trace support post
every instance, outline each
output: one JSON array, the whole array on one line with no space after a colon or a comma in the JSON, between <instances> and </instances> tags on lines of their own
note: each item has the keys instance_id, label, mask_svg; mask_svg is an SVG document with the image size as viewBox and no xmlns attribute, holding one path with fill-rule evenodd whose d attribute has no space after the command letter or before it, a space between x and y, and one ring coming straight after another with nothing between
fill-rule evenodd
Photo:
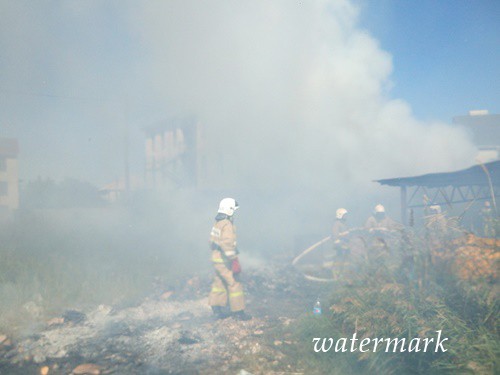
<instances>
[{"instance_id":1,"label":"support post","mask_svg":"<svg viewBox=\"0 0 500 375\"><path fill-rule=\"evenodd\" d=\"M400 187L401 197L401 220L404 226L405 225L406 227L407 223L407 190L405 185L403 185Z\"/></svg>"}]
</instances>

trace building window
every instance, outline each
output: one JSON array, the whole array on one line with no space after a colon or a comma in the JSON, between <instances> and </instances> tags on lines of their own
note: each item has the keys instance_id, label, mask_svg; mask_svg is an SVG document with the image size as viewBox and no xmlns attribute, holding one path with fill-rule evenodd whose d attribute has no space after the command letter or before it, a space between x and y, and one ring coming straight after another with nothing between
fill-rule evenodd
<instances>
[{"instance_id":1,"label":"building window","mask_svg":"<svg viewBox=\"0 0 500 375\"><path fill-rule=\"evenodd\" d=\"M4 196L7 195L8 191L8 183L5 181L0 181L0 196Z\"/></svg>"},{"instance_id":2,"label":"building window","mask_svg":"<svg viewBox=\"0 0 500 375\"><path fill-rule=\"evenodd\" d=\"M6 164L6 158L0 157L0 171L6 171L7 165L6 166L7 162Z\"/></svg>"}]
</instances>

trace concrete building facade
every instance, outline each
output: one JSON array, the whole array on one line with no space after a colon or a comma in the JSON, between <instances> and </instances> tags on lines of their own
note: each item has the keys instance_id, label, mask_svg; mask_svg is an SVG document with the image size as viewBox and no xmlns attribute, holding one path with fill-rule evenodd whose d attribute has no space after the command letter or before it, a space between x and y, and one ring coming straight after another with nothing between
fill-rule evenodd
<instances>
[{"instance_id":1,"label":"concrete building facade","mask_svg":"<svg viewBox=\"0 0 500 375\"><path fill-rule=\"evenodd\" d=\"M19 207L19 189L18 166L18 161L19 147L16 139L4 138L0 138L0 212L6 212L14 210Z\"/></svg>"},{"instance_id":2,"label":"concrete building facade","mask_svg":"<svg viewBox=\"0 0 500 375\"><path fill-rule=\"evenodd\" d=\"M203 125L194 118L183 118L181 119L171 119L143 129L146 133L145 152L146 157L145 176L145 184L147 188L163 189L176 188L183 188L210 189L216 187L216 182L222 178L224 165L221 152L213 147L208 147L209 143Z\"/></svg>"},{"instance_id":3,"label":"concrete building facade","mask_svg":"<svg viewBox=\"0 0 500 375\"><path fill-rule=\"evenodd\" d=\"M472 137L474 144L478 147L479 151L477 157L480 162L484 163L500 159L500 114L491 114L486 110L476 110L472 111L469 111L468 115L453 117L453 123L459 125L464 126Z\"/></svg>"}]
</instances>

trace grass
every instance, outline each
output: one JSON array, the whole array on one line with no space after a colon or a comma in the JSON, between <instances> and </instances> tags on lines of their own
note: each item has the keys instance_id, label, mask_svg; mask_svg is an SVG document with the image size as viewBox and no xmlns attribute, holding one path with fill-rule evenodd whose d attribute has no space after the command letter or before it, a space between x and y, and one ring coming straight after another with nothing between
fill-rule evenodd
<instances>
[{"instance_id":1,"label":"grass","mask_svg":"<svg viewBox=\"0 0 500 375\"><path fill-rule=\"evenodd\" d=\"M192 265L191 258L186 254L192 242L181 239L184 233L164 230L171 219L167 216L155 217L150 211L141 215L122 207L108 207L95 209L44 210L21 212L14 218L2 224L0 231L0 333L21 334L68 309L83 309L100 304L113 305L136 303L152 292L160 279L161 287L175 283L189 270L195 272L203 268L203 261ZM204 247L190 250L189 256L197 257Z\"/></svg>"},{"instance_id":2,"label":"grass","mask_svg":"<svg viewBox=\"0 0 500 375\"><path fill-rule=\"evenodd\" d=\"M461 245L449 240L442 244L451 255L445 262L436 260L436 252L443 252L443 248L430 248L424 237L416 233L407 233L386 248L374 246L369 249L363 258L342 275L341 282L332 286L328 302L324 308L325 314L320 318L306 315L292 331L299 343L288 354L300 358L310 373L344 374L348 373L371 374L441 374L445 373L491 374L500 373L500 337L498 329L500 320L498 293L498 280L489 276L473 279L457 268L456 254L460 254ZM355 331L358 337L398 338L435 337L437 330L442 330L444 336L449 338L446 353L392 353L378 352L314 353L312 341L314 337L350 338ZM483 264L487 271L491 265Z\"/></svg>"}]
</instances>

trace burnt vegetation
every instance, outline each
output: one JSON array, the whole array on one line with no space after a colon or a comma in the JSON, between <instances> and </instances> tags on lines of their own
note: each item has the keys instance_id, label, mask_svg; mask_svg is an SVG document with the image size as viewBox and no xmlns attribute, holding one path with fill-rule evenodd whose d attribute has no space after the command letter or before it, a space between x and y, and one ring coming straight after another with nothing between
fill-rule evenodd
<instances>
[{"instance_id":1,"label":"burnt vegetation","mask_svg":"<svg viewBox=\"0 0 500 375\"><path fill-rule=\"evenodd\" d=\"M0 281L2 338L0 369L7 373L35 373L46 367L53 373L68 373L78 368L99 373L238 373L242 368L256 374L287 373L384 373L388 374L449 373L493 374L499 371L499 311L498 284L499 240L454 232L452 236L438 238L430 236L428 231L410 228L388 233L351 232L349 255L336 259L329 241L302 266L297 269L291 266L292 252L268 256L266 267L246 267L242 276L253 320L242 324L231 319L214 322L206 302L212 273L200 263L197 268L186 268L186 255L175 259L166 249L182 244L181 239L158 235L165 222L155 228L142 229L136 216L126 216L127 210L117 208L114 214L99 212L99 225L91 225L97 214L92 211L37 211L21 214L3 227ZM393 353L375 352L314 353L312 339L316 337L349 338L356 331L358 338L394 337L406 339L432 337L438 329L447 337L446 352ZM301 267L320 276L333 275L333 283L317 283L305 280ZM317 296L321 297L323 312L322 316L312 316L312 309ZM192 256L207 257L203 249L196 249ZM144 237L150 237L152 242L144 243ZM62 225L71 221L80 225Z\"/></svg>"},{"instance_id":2,"label":"burnt vegetation","mask_svg":"<svg viewBox=\"0 0 500 375\"><path fill-rule=\"evenodd\" d=\"M446 353L432 351L413 353L372 352L314 353L310 350L302 350L303 355L310 367L319 373L331 372L334 367L338 373L378 373L391 374L432 373L464 373L493 374L499 372L499 324L500 310L498 280L498 268L500 256L500 240L490 238L479 238L472 235L461 235L454 238L443 238L438 243L430 242L424 231L416 232L410 229L396 236L384 236L386 241L369 246L363 256L350 263L339 278L339 282L330 289L328 302L329 310L324 318L308 317L303 319L296 333L302 342L311 342L314 337L350 338L355 331L359 339L366 338L406 338L407 342L414 338L432 337L438 329L449 338Z\"/></svg>"}]
</instances>

